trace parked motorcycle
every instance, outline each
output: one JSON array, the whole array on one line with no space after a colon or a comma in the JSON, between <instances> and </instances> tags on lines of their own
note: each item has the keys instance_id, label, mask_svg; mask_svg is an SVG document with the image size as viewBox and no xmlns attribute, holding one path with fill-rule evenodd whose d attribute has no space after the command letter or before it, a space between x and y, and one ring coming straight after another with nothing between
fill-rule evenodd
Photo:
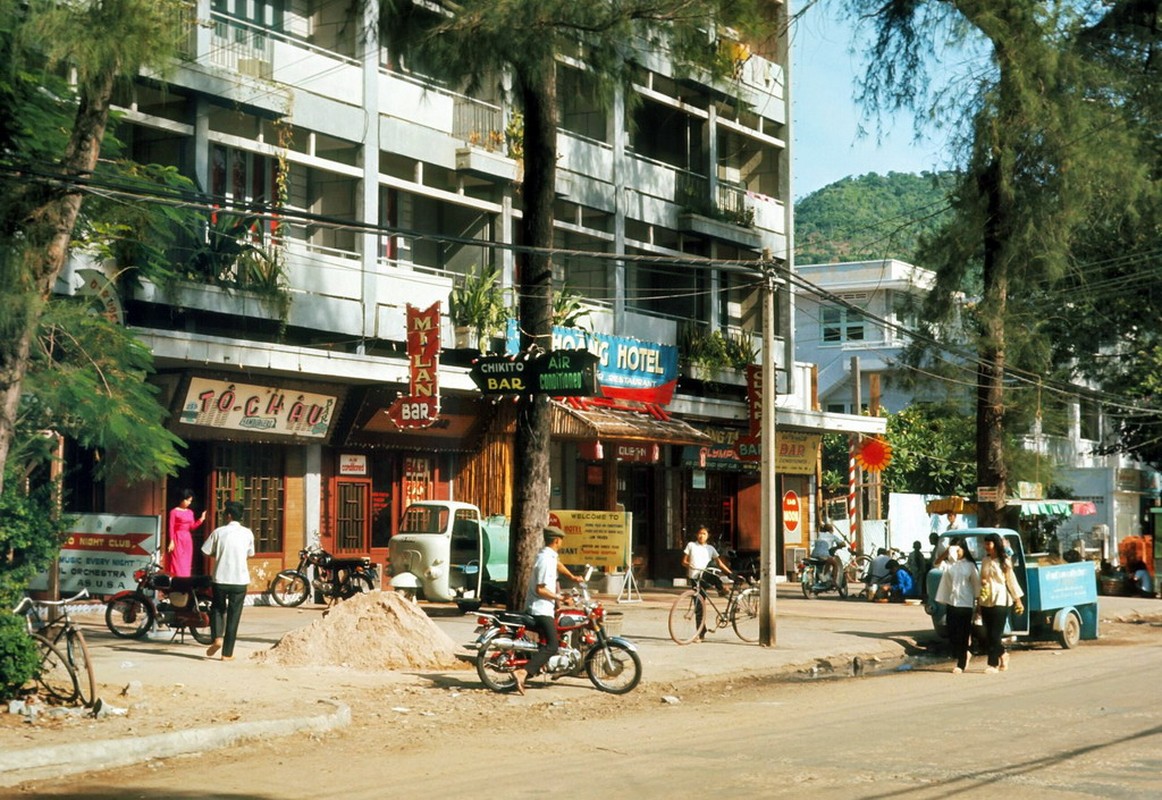
<instances>
[{"instance_id":1,"label":"parked motorcycle","mask_svg":"<svg viewBox=\"0 0 1162 800\"><path fill-rule=\"evenodd\" d=\"M290 607L301 605L307 598L312 588L320 593L328 604L350 598L356 594L372 591L378 578L377 568L368 557L336 558L319 546L315 545L300 551L300 561L296 569L280 571L270 584L270 594L275 603L281 606ZM315 577L312 581L308 576L307 569L312 566L315 570Z\"/></svg>"},{"instance_id":2,"label":"parked motorcycle","mask_svg":"<svg viewBox=\"0 0 1162 800\"><path fill-rule=\"evenodd\" d=\"M613 694L625 694L634 689L641 680L642 664L635 645L620 636L609 636L605 628L605 611L601 603L591 599L587 584L593 573L593 567L587 567L582 582L573 592L574 606L560 606L555 614L560 648L550 658L543 671L555 680L567 676L579 677L583 671L599 690ZM527 666L530 657L540 647L541 637L531 616L522 612L479 613L476 641L465 646L476 651L474 660L480 680L495 693L515 690L514 670Z\"/></svg>"},{"instance_id":3,"label":"parked motorcycle","mask_svg":"<svg viewBox=\"0 0 1162 800\"><path fill-rule=\"evenodd\" d=\"M841 599L846 599L848 595L848 588L847 571L841 566L839 570L837 579L831 579L825 560L808 557L801 560L798 567L802 590L806 598L811 599L829 591L836 591Z\"/></svg>"},{"instance_id":4,"label":"parked motorcycle","mask_svg":"<svg viewBox=\"0 0 1162 800\"><path fill-rule=\"evenodd\" d=\"M195 640L203 645L213 642L210 626L211 576L176 577L163 572L156 553L148 566L133 573L137 584L136 589L119 592L109 599L106 606L105 621L109 631L121 638L141 638L156 625L172 628L176 637L188 629Z\"/></svg>"}]
</instances>

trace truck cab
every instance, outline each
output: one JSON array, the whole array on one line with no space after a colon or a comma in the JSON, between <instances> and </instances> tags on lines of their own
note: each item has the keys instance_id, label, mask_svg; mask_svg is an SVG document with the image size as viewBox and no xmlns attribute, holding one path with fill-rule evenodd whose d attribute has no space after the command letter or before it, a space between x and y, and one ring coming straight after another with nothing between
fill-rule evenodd
<instances>
[{"instance_id":1,"label":"truck cab","mask_svg":"<svg viewBox=\"0 0 1162 800\"><path fill-rule=\"evenodd\" d=\"M482 603L504 595L504 586L507 582L508 552L508 523L503 517L483 519L478 508L470 503L430 500L410 504L404 511L398 531L391 539L389 549L392 588L415 598L438 602L454 602L466 609L478 607Z\"/></svg>"},{"instance_id":2,"label":"truck cab","mask_svg":"<svg viewBox=\"0 0 1162 800\"><path fill-rule=\"evenodd\" d=\"M949 531L940 537L935 552L937 556L946 550L953 538L960 538L978 565L984 554L984 537L991 533L998 533L1006 543L1018 582L1024 593L1024 612L1020 615L1011 613L1006 634L1037 639L1055 639L1065 648L1072 648L1082 640L1096 639L1099 635L1096 573L1092 562L1053 563L1044 556L1030 557L1024 551L1020 534L1015 530L1004 528L976 528ZM943 571L940 567L934 567L928 574L926 583L928 600L926 607L937 633L946 637L945 607L934 600Z\"/></svg>"}]
</instances>

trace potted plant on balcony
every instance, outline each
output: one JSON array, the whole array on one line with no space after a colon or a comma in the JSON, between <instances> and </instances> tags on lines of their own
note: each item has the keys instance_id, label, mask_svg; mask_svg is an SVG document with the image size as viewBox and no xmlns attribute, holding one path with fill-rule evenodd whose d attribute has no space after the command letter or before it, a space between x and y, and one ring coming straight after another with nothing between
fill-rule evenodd
<instances>
[{"instance_id":1,"label":"potted plant on balcony","mask_svg":"<svg viewBox=\"0 0 1162 800\"><path fill-rule=\"evenodd\" d=\"M585 321L589 316L589 311L583 304L583 298L581 294L572 289L567 284L553 294L552 319L552 325L557 326L585 329Z\"/></svg>"},{"instance_id":2,"label":"potted plant on balcony","mask_svg":"<svg viewBox=\"0 0 1162 800\"><path fill-rule=\"evenodd\" d=\"M499 284L499 274L496 267L473 267L455 283L449 297L449 315L455 328L457 348L475 348L486 351L492 338L502 330L507 317L507 309L504 302L503 290Z\"/></svg>"},{"instance_id":3,"label":"potted plant on balcony","mask_svg":"<svg viewBox=\"0 0 1162 800\"><path fill-rule=\"evenodd\" d=\"M227 292L246 291L256 296L273 311L281 322L286 323L291 301L282 250L275 240L266 241L261 231L261 220L256 215L223 211L212 215L205 225L204 236L192 245L180 277L218 287Z\"/></svg>"},{"instance_id":4,"label":"potted plant on balcony","mask_svg":"<svg viewBox=\"0 0 1162 800\"><path fill-rule=\"evenodd\" d=\"M727 334L719 330L709 331L700 326L690 325L684 329L679 343L687 376L702 380L736 384L745 382L741 371L754 362L757 354L751 334L745 330Z\"/></svg>"}]
</instances>

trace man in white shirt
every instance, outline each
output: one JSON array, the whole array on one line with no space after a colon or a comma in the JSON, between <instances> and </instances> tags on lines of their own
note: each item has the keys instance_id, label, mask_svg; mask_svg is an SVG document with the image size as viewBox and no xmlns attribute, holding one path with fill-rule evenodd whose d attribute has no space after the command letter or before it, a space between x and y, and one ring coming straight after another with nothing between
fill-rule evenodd
<instances>
[{"instance_id":1,"label":"man in white shirt","mask_svg":"<svg viewBox=\"0 0 1162 800\"><path fill-rule=\"evenodd\" d=\"M541 633L541 646L530 658L525 668L514 670L515 687L517 692L523 696L527 681L538 674L552 655L557 653L559 645L555 616L556 602L567 600L557 589L557 576L559 572L573 580L577 579L559 562L558 553L565 536L564 531L554 527L546 527L543 532L544 546L538 553L533 568L533 573L526 596L525 612L533 617L536 622L536 629Z\"/></svg>"},{"instance_id":2,"label":"man in white shirt","mask_svg":"<svg viewBox=\"0 0 1162 800\"><path fill-rule=\"evenodd\" d=\"M211 628L214 640L205 653L211 657L221 651L223 661L232 660L237 631L250 579L247 559L255 554L253 531L240 524L245 510L241 502L232 500L225 503L226 524L215 529L202 546L202 551L213 559Z\"/></svg>"}]
</instances>

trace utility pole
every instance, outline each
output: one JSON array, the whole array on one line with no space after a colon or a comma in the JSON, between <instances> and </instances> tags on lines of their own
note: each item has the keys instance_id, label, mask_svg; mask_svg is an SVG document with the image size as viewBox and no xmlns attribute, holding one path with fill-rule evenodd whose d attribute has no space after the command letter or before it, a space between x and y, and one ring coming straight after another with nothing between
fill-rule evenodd
<instances>
[{"instance_id":1,"label":"utility pole","mask_svg":"<svg viewBox=\"0 0 1162 800\"><path fill-rule=\"evenodd\" d=\"M764 250L762 264L763 278L762 305L763 335L761 377L762 386L760 431L761 453L760 469L761 527L760 646L773 647L776 643L776 601L775 580L777 572L775 545L776 504L778 495L776 468L776 402L778 382L775 360L775 292L779 281L769 250Z\"/></svg>"},{"instance_id":2,"label":"utility pole","mask_svg":"<svg viewBox=\"0 0 1162 800\"><path fill-rule=\"evenodd\" d=\"M848 503L849 539L862 548L861 523L863 517L862 498L863 476L855 456L859 442L859 433L852 433L849 438L849 484ZM852 383L852 414L857 415L861 414L861 387L862 381L859 356L851 356L850 367Z\"/></svg>"},{"instance_id":3,"label":"utility pole","mask_svg":"<svg viewBox=\"0 0 1162 800\"><path fill-rule=\"evenodd\" d=\"M871 520L883 520L882 489L882 471L876 471L871 474L871 494L870 498ZM874 418L879 416L881 393L880 373L873 372L868 375L869 383L869 415Z\"/></svg>"}]
</instances>

